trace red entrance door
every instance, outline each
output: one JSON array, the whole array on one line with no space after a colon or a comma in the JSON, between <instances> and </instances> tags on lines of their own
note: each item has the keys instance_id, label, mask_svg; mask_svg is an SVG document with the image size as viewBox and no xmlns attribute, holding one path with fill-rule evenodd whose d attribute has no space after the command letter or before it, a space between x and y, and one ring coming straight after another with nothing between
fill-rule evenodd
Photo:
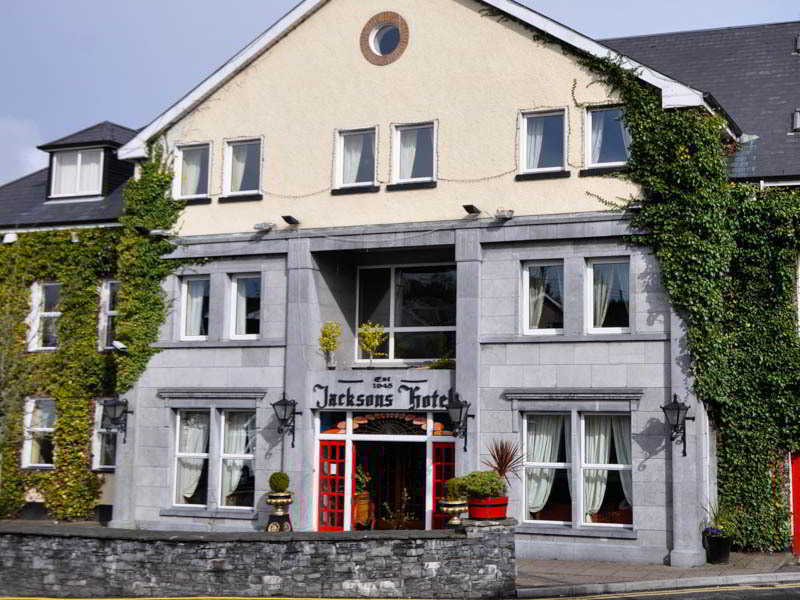
<instances>
[{"instance_id":1,"label":"red entrance door","mask_svg":"<svg viewBox=\"0 0 800 600\"><path fill-rule=\"evenodd\" d=\"M791 504L793 531L793 551L796 555L800 555L800 454L792 454L792 461L791 477L792 483L792 495Z\"/></svg>"},{"instance_id":2,"label":"red entrance door","mask_svg":"<svg viewBox=\"0 0 800 600\"><path fill-rule=\"evenodd\" d=\"M344 527L345 471L345 442L336 440L320 441L320 464L318 508L318 531L343 531Z\"/></svg>"},{"instance_id":3,"label":"red entrance door","mask_svg":"<svg viewBox=\"0 0 800 600\"><path fill-rule=\"evenodd\" d=\"M443 529L450 516L444 513L439 512L438 500L445 495L445 485L447 481L455 475L455 444L451 442L435 442L433 446L433 529Z\"/></svg>"}]
</instances>

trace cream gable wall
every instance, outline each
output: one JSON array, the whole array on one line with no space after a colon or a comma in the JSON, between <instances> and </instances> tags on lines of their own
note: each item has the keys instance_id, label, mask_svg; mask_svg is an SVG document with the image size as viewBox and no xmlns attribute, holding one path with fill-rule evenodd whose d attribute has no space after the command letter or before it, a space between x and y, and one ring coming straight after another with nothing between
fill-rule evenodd
<instances>
[{"instance_id":1,"label":"cream gable wall","mask_svg":"<svg viewBox=\"0 0 800 600\"><path fill-rule=\"evenodd\" d=\"M188 206L181 220L181 235L217 234L252 231L255 222L273 222L283 226L281 215L292 214L305 228L456 219L464 218L463 204L475 204L491 216L499 207L527 215L606 210L594 195L610 200L638 193L635 185L612 178L578 178L578 170L586 167L585 106L613 103L606 88L558 47L532 40L532 33L518 25L481 15L482 4L469 0L331 0L164 134L170 149L182 143L211 142L211 205ZM378 126L378 176L382 185L391 182L391 125L433 120L438 124L438 185L437 189L331 196L336 130ZM519 111L566 108L569 122L569 179L517 182ZM261 202L218 204L223 184L223 161L225 141L245 137L263 137L262 189L266 195ZM359 46L360 33L367 20L384 9L399 12L410 25L410 45L401 58L389 66L377 67L365 60Z\"/></svg>"}]
</instances>

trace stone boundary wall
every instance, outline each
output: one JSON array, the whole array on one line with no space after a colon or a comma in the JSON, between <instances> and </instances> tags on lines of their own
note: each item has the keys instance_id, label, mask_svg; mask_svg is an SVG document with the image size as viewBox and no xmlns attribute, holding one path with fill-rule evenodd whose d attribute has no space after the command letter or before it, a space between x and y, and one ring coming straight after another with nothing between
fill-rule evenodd
<instances>
[{"instance_id":1,"label":"stone boundary wall","mask_svg":"<svg viewBox=\"0 0 800 600\"><path fill-rule=\"evenodd\" d=\"M392 531L329 533L198 533L127 530L85 526L10 522L0 523L0 589L3 596L54 597L275 596L315 597L500 598L515 596L514 519L492 522L465 521L461 529L438 531Z\"/></svg>"}]
</instances>

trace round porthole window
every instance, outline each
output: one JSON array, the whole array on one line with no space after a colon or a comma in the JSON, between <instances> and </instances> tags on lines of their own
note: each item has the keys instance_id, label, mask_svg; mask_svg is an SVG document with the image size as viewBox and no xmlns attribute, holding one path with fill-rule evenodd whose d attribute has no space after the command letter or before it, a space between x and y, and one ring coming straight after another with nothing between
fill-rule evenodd
<instances>
[{"instance_id":1,"label":"round porthole window","mask_svg":"<svg viewBox=\"0 0 800 600\"><path fill-rule=\"evenodd\" d=\"M403 54L409 43L409 29L407 23L397 12L384 12L376 15L370 19L364 27L361 34L361 49L364 56L370 63L380 66L387 65L395 61Z\"/></svg>"}]
</instances>

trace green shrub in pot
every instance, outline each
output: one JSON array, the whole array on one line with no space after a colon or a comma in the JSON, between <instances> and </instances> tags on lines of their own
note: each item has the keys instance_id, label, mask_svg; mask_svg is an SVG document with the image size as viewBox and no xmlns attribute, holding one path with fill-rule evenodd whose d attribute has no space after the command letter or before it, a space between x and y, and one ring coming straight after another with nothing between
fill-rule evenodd
<instances>
[{"instance_id":1,"label":"green shrub in pot","mask_svg":"<svg viewBox=\"0 0 800 600\"><path fill-rule=\"evenodd\" d=\"M462 489L468 498L492 498L505 496L506 491L506 486L504 481L500 475L493 471L474 471L460 478Z\"/></svg>"}]
</instances>

